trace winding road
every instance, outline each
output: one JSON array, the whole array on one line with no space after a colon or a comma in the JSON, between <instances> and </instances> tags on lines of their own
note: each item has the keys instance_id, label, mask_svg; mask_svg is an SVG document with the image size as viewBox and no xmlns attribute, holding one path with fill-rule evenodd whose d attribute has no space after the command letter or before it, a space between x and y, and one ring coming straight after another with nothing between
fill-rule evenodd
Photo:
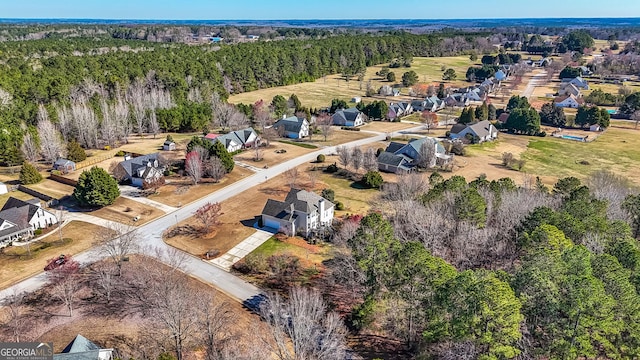
<instances>
[{"instance_id":1,"label":"winding road","mask_svg":"<svg viewBox=\"0 0 640 360\"><path fill-rule=\"evenodd\" d=\"M139 246L146 254L166 263L166 256L174 251L179 251L185 255L182 268L184 272L204 282L214 286L231 297L245 304L251 304L252 300L263 296L260 289L236 276L198 258L170 247L162 239L162 235L165 230L179 222L191 217L198 208L209 202L221 202L234 196L250 188L265 182L289 169L315 160L318 154L328 155L336 152L337 146L329 146L258 172L223 188L211 194L139 227L137 231L141 234ZM46 284L47 278L46 273L42 272L0 292L0 299L4 299L14 293L29 292L36 290ZM105 256L96 248L92 248L73 257L82 264L89 264ZM386 135L378 132L369 132L374 136L347 143L341 145L349 147L361 146L378 141L384 140ZM422 126L412 128L389 133L393 136L420 130ZM264 204L256 204L254 211L258 211Z\"/></svg>"}]
</instances>

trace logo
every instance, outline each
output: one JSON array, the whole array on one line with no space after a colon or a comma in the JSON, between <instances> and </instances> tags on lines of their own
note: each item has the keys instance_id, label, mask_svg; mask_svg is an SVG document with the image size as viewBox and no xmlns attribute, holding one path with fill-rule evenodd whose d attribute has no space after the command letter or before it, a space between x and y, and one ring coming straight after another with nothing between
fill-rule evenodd
<instances>
[{"instance_id":1,"label":"logo","mask_svg":"<svg viewBox=\"0 0 640 360\"><path fill-rule=\"evenodd\" d=\"M10 343L2 342L0 345L0 360L53 360L53 343L24 342Z\"/></svg>"}]
</instances>

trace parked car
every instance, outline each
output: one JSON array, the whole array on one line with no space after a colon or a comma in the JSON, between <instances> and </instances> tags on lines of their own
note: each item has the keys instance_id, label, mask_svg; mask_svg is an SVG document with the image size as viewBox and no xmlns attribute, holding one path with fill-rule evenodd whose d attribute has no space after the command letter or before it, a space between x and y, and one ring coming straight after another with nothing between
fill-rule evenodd
<instances>
[{"instance_id":1,"label":"parked car","mask_svg":"<svg viewBox=\"0 0 640 360\"><path fill-rule=\"evenodd\" d=\"M58 258L51 260L44 269L44 271L47 271L55 269L66 263L67 259L65 255L61 254Z\"/></svg>"}]
</instances>

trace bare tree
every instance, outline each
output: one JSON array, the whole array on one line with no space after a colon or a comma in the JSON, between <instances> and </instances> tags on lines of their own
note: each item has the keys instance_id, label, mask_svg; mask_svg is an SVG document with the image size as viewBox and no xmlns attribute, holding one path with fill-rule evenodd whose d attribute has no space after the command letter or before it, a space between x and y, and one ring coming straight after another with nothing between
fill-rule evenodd
<instances>
[{"instance_id":1,"label":"bare tree","mask_svg":"<svg viewBox=\"0 0 640 360\"><path fill-rule=\"evenodd\" d=\"M272 294L261 309L262 316L270 326L270 343L274 344L274 352L276 357L281 360L292 360L305 359L322 360L344 359L346 350L346 330L338 314L332 312L328 313L319 291L296 287L291 289L288 301L284 301L278 294Z\"/></svg>"},{"instance_id":2,"label":"bare tree","mask_svg":"<svg viewBox=\"0 0 640 360\"><path fill-rule=\"evenodd\" d=\"M132 126L130 122L129 115L129 107L124 98L118 93L114 107L114 113L117 124L117 130L118 140L128 143L128 139L130 135L132 130Z\"/></svg>"},{"instance_id":3,"label":"bare tree","mask_svg":"<svg viewBox=\"0 0 640 360\"><path fill-rule=\"evenodd\" d=\"M29 162L34 163L38 160L40 151L39 147L32 135L28 130L23 137L23 142L21 146L21 151L23 155Z\"/></svg>"},{"instance_id":4,"label":"bare tree","mask_svg":"<svg viewBox=\"0 0 640 360\"><path fill-rule=\"evenodd\" d=\"M376 153L374 149L372 148L366 148L368 149L364 152L363 159L363 167L365 171L373 171L378 170L378 165Z\"/></svg>"},{"instance_id":5,"label":"bare tree","mask_svg":"<svg viewBox=\"0 0 640 360\"><path fill-rule=\"evenodd\" d=\"M149 112L148 127L148 132L152 134L154 138L155 139L157 135L160 131L160 126L158 122L155 109L151 109Z\"/></svg>"},{"instance_id":6,"label":"bare tree","mask_svg":"<svg viewBox=\"0 0 640 360\"><path fill-rule=\"evenodd\" d=\"M119 270L119 267L114 266L114 264L105 262L97 262L91 266L91 270L90 274L92 283L96 285L96 290L105 300L108 305L110 303L117 284L116 274Z\"/></svg>"},{"instance_id":7,"label":"bare tree","mask_svg":"<svg viewBox=\"0 0 640 360\"><path fill-rule=\"evenodd\" d=\"M269 127L265 129L261 135L262 139L266 140L266 145L269 146L270 142L275 139L279 136L277 130L272 127Z\"/></svg>"},{"instance_id":8,"label":"bare tree","mask_svg":"<svg viewBox=\"0 0 640 360\"><path fill-rule=\"evenodd\" d=\"M433 139L426 139L421 146L418 155L418 166L422 168L430 168L436 165L436 150L435 148L437 145Z\"/></svg>"},{"instance_id":9,"label":"bare tree","mask_svg":"<svg viewBox=\"0 0 640 360\"><path fill-rule=\"evenodd\" d=\"M296 187L297 180L299 173L296 167L286 170L285 173L284 173L289 185L292 189Z\"/></svg>"},{"instance_id":10,"label":"bare tree","mask_svg":"<svg viewBox=\"0 0 640 360\"><path fill-rule=\"evenodd\" d=\"M317 171L314 169L310 170L312 171L308 171L309 183L311 187L311 188L315 188L317 181L319 174L318 176L318 171Z\"/></svg>"},{"instance_id":11,"label":"bare tree","mask_svg":"<svg viewBox=\"0 0 640 360\"><path fill-rule=\"evenodd\" d=\"M254 156L254 161L260 161L262 160L263 152L261 146L260 141L256 140L256 141L253 146Z\"/></svg>"},{"instance_id":12,"label":"bare tree","mask_svg":"<svg viewBox=\"0 0 640 360\"><path fill-rule=\"evenodd\" d=\"M59 133L49 118L46 108L41 104L38 110L38 123L37 128L41 143L41 148L44 158L52 164L59 158L66 156L66 150Z\"/></svg>"},{"instance_id":13,"label":"bare tree","mask_svg":"<svg viewBox=\"0 0 640 360\"><path fill-rule=\"evenodd\" d=\"M226 174L226 170L220 159L216 156L212 156L208 161L206 168L206 172L208 176L212 178L215 182L219 182Z\"/></svg>"},{"instance_id":14,"label":"bare tree","mask_svg":"<svg viewBox=\"0 0 640 360\"><path fill-rule=\"evenodd\" d=\"M146 113L145 104L145 85L141 79L136 79L129 87L127 91L126 97L127 101L131 106L133 113L135 121L136 129L139 136L141 136L144 130L145 126L145 117Z\"/></svg>"},{"instance_id":15,"label":"bare tree","mask_svg":"<svg viewBox=\"0 0 640 360\"><path fill-rule=\"evenodd\" d=\"M20 341L20 336L24 334L29 328L26 314L25 297L25 293L20 293L14 290L13 294L4 299L4 303L3 304L6 309L6 321L4 325L11 333L13 337L13 341L18 342Z\"/></svg>"},{"instance_id":16,"label":"bare tree","mask_svg":"<svg viewBox=\"0 0 640 360\"><path fill-rule=\"evenodd\" d=\"M359 147L355 147L352 149L351 156L351 164L357 174L359 170L363 165L364 160L364 156L362 151Z\"/></svg>"},{"instance_id":17,"label":"bare tree","mask_svg":"<svg viewBox=\"0 0 640 360\"><path fill-rule=\"evenodd\" d=\"M78 291L81 287L81 283L79 277L79 264L68 255L64 263L56 268L52 269L48 273L49 280L52 286L51 289L51 294L63 302L68 310L70 318L73 314L74 305L78 295ZM53 261L56 259L52 259L49 261Z\"/></svg>"},{"instance_id":18,"label":"bare tree","mask_svg":"<svg viewBox=\"0 0 640 360\"><path fill-rule=\"evenodd\" d=\"M207 234L209 232L211 227L219 224L220 218L223 214L221 211L222 209L220 203L207 203L195 211L194 216L203 224L204 230Z\"/></svg>"},{"instance_id":19,"label":"bare tree","mask_svg":"<svg viewBox=\"0 0 640 360\"><path fill-rule=\"evenodd\" d=\"M329 137L333 134L332 119L328 114L323 114L316 118L317 127L318 126L320 130L320 131L323 136L325 143Z\"/></svg>"},{"instance_id":20,"label":"bare tree","mask_svg":"<svg viewBox=\"0 0 640 360\"><path fill-rule=\"evenodd\" d=\"M97 244L100 248L100 251L111 259L116 267L118 276L122 276L122 266L127 257L138 250L138 245L139 235L135 227L122 224L118 224L117 226L110 226L98 236Z\"/></svg>"},{"instance_id":21,"label":"bare tree","mask_svg":"<svg viewBox=\"0 0 640 360\"><path fill-rule=\"evenodd\" d=\"M73 118L69 108L58 104L56 104L55 107L58 119L58 126L62 134L64 142L67 142L73 139L77 138L77 134L75 130Z\"/></svg>"},{"instance_id":22,"label":"bare tree","mask_svg":"<svg viewBox=\"0 0 640 360\"><path fill-rule=\"evenodd\" d=\"M338 155L340 164L346 169L351 162L351 151L346 146L342 145L336 148L336 151Z\"/></svg>"},{"instance_id":23,"label":"bare tree","mask_svg":"<svg viewBox=\"0 0 640 360\"><path fill-rule=\"evenodd\" d=\"M118 138L118 122L117 117L115 111L115 106L108 104L106 99L102 98L100 102L100 106L103 117L100 126L100 132L101 138L103 142L110 146L114 146Z\"/></svg>"},{"instance_id":24,"label":"bare tree","mask_svg":"<svg viewBox=\"0 0 640 360\"><path fill-rule=\"evenodd\" d=\"M224 357L229 342L233 341L234 335L230 330L232 324L236 321L236 317L230 309L229 304L215 296L211 297L206 297L200 298L201 302L197 308L200 332L202 336L206 351L206 356L207 360L218 360Z\"/></svg>"},{"instance_id":25,"label":"bare tree","mask_svg":"<svg viewBox=\"0 0 640 360\"><path fill-rule=\"evenodd\" d=\"M73 121L73 126L79 143L86 148L98 148L98 119L95 113L89 104L87 98L80 98L72 102L71 107L71 113Z\"/></svg>"},{"instance_id":26,"label":"bare tree","mask_svg":"<svg viewBox=\"0 0 640 360\"><path fill-rule=\"evenodd\" d=\"M188 153L185 159L185 170L191 179L194 184L196 184L201 180L203 173L203 164L200 155L197 151L193 151Z\"/></svg>"}]
</instances>

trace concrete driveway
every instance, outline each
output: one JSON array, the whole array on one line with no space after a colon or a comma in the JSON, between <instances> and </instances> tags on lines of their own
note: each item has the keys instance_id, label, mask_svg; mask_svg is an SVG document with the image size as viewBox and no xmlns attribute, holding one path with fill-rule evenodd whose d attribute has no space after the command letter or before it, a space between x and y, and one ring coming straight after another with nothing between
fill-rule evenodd
<instances>
[{"instance_id":1,"label":"concrete driveway","mask_svg":"<svg viewBox=\"0 0 640 360\"><path fill-rule=\"evenodd\" d=\"M268 231L258 230L256 232L248 237L237 245L221 256L215 259L208 261L226 271L230 271L231 267L265 242L274 235Z\"/></svg>"}]
</instances>

